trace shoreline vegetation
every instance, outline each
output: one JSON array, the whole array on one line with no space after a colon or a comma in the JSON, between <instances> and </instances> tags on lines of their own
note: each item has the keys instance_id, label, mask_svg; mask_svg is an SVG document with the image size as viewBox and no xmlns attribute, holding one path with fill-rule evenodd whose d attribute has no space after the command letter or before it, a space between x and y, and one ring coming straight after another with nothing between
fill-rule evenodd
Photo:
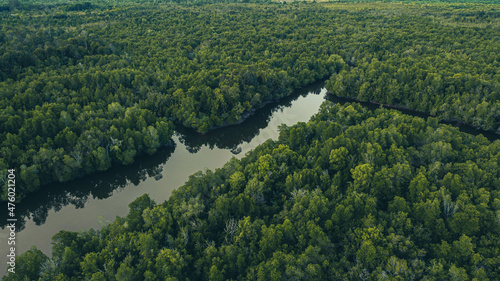
<instances>
[{"instance_id":1,"label":"shoreline vegetation","mask_svg":"<svg viewBox=\"0 0 500 281\"><path fill-rule=\"evenodd\" d=\"M239 120L233 123L226 123L219 126L216 126L212 127L206 132L205 133L197 131L197 132L201 134L201 135L208 134L213 131L222 128L232 126L236 126L244 122L253 115L254 115L257 110L261 109L270 104L277 103L284 99L285 99L291 96L295 92L302 89L306 88L313 84L320 83L321 81L325 81L328 79L326 78L321 78L308 84L300 87L301 88L294 89L288 94L280 98L278 98L271 100L265 101L260 105L256 107L251 108L249 111L244 112Z\"/></svg>"},{"instance_id":2,"label":"shoreline vegetation","mask_svg":"<svg viewBox=\"0 0 500 281\"><path fill-rule=\"evenodd\" d=\"M206 132L197 132L201 134L202 135L208 134L213 131L222 128L232 126L236 126L244 122L250 117L258 110L264 107L269 104L276 103L285 98L289 96L285 96L280 99L269 100L262 103L262 104L247 111L242 114L240 119L233 123L225 123L221 125L212 127Z\"/></svg>"},{"instance_id":3,"label":"shoreline vegetation","mask_svg":"<svg viewBox=\"0 0 500 281\"><path fill-rule=\"evenodd\" d=\"M50 182L67 180L110 168L114 164L131 164L139 154L154 154L159 147L170 142L176 121L203 134L222 124L239 122L256 107L287 96L294 90L327 76L326 89L334 95L402 107L438 116L425 119L382 108L369 110L357 103L334 104L326 100L311 121L281 127L278 141L268 140L240 159L233 158L218 170L194 173L167 201L158 204L145 195L130 203L130 213L99 229L77 232L62 231L54 236L51 258L34 247L17 257L17 273L4 276L3 280L328 280L398 280L424 279L441 280L500 280L500 141L464 133L437 120L457 119L483 129L500 132L500 5L468 3L431 4L427 1L407 3L215 3L195 2L159 5L141 1L121 5L112 0L105 4L51 4L36 10L12 0L0 14L0 172L15 168L18 199Z\"/></svg>"},{"instance_id":4,"label":"shoreline vegetation","mask_svg":"<svg viewBox=\"0 0 500 281\"><path fill-rule=\"evenodd\" d=\"M0 31L0 159L0 170L17 169L21 186L18 199L52 181L62 182L99 170L105 170L113 163L132 163L137 154L153 150L172 133L172 119L203 134L222 125L236 123L253 108L288 95L291 91L330 75L327 90L338 96L348 96L411 108L449 119L456 118L477 127L498 132L500 124L499 40L496 34L500 25L494 5L463 4L456 10L454 4L419 5L391 3L363 3L223 4L193 5L173 4L154 6L147 4L103 6L90 1L91 5L49 5L46 9L7 11L0 12L2 23ZM2 200L6 198L6 189L2 189Z\"/></svg>"},{"instance_id":5,"label":"shoreline vegetation","mask_svg":"<svg viewBox=\"0 0 500 281\"><path fill-rule=\"evenodd\" d=\"M158 204L145 195L131 202L129 214L98 230L75 232L62 231L53 237L54 245L51 259L34 247L19 257L19 263L26 266L21 274L5 276L3 280L17 280L26 276L32 279L119 279L126 276L139 280L230 280L266 280L271 276L315 280L358 278L360 274L369 279L397 278L406 279L433 278L443 280L458 278L498 279L500 275L498 258L500 226L499 213L500 141L490 142L486 138L463 133L451 126L437 123L437 118L424 119L381 108L372 111L356 103L339 105L325 100L320 110L309 122L282 127L278 141L267 140L240 160L233 158L220 169L196 173L166 201Z\"/></svg>"},{"instance_id":6,"label":"shoreline vegetation","mask_svg":"<svg viewBox=\"0 0 500 281\"><path fill-rule=\"evenodd\" d=\"M338 56L328 56L325 52L319 56L312 56L316 48L291 49L292 45L306 38L291 38L287 44L279 44L279 49L272 51L273 44L259 45L264 37L271 35L276 41L286 33L277 28L259 36L243 31L252 20L248 15L234 13L240 10L252 11L264 21L268 21L277 14L270 7L254 8L248 6L212 7L214 13L221 9L222 15L206 13L201 8L172 5L173 10L118 8L118 11L106 10L90 14L68 13L61 19L57 9L40 14L36 11L13 15L2 13L5 23L0 37L4 51L0 63L0 106L5 109L0 116L1 126L0 140L2 144L0 170L14 167L18 170L21 189L18 198L53 181L63 182L99 170L106 170L114 163L129 164L144 151L150 154L173 134L173 120L202 133L222 125L237 123L244 113L270 100L276 100L289 94L295 89L326 76L342 66ZM204 31L202 37L199 29L197 15L212 23L219 31ZM117 37L127 28L142 41L132 42ZM19 27L24 18L31 18L28 29L5 29L9 26ZM265 61L259 61L260 48L267 46ZM305 31L309 25L316 29L326 24L313 23L300 28ZM287 9L277 11L285 23ZM171 27L162 35L158 29L162 25ZM238 23L236 31L230 30L228 22ZM286 58L275 55L285 50L289 50ZM295 59L292 70L284 61ZM78 29L67 29L66 25L80 24ZM103 18L115 18L119 24L108 19L104 24ZM311 59L298 60L308 53ZM146 14L155 20L144 21ZM303 63L312 65L300 70ZM141 42L155 40L144 46ZM40 16L32 18L32 12ZM263 22L259 29L266 28Z\"/></svg>"}]
</instances>

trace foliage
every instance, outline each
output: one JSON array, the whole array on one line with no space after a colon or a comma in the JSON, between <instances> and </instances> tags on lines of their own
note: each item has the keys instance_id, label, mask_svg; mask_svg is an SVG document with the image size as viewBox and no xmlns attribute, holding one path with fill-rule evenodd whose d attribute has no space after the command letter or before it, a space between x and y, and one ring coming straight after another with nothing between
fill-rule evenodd
<instances>
[{"instance_id":1,"label":"foliage","mask_svg":"<svg viewBox=\"0 0 500 281\"><path fill-rule=\"evenodd\" d=\"M500 141L491 142L482 136L467 135L448 125L438 125L432 117L427 120L384 109L369 111L357 104L338 105L325 101L319 113L308 122L289 127L283 126L278 141L269 140L249 153L242 160L232 159L222 169L195 174L164 203L156 205L146 194L130 204L130 214L99 230L77 233L61 232L54 237L53 256L39 275L42 280L61 278L65 280L97 279L112 280L126 277L132 280L272 280L292 279L319 280L437 279L442 280L471 278L496 280L500 278L499 266L500 204ZM13 280L14 275L7 275L3 280Z\"/></svg>"},{"instance_id":2,"label":"foliage","mask_svg":"<svg viewBox=\"0 0 500 281\"><path fill-rule=\"evenodd\" d=\"M314 44L325 46L329 40L307 32L312 29L322 33L328 32L328 22L314 21L308 24L309 12L296 9L242 6L217 6L204 8L170 5L157 9L153 6L110 8L82 3L12 14L2 13L0 40L0 132L0 169L16 168L20 176L18 199L53 180L63 182L99 170L106 170L113 164L130 164L140 154L153 154L159 146L167 144L173 132L172 119L205 132L214 127L237 122L253 107L290 94L292 89L328 76L338 67L340 62L330 59L331 49L318 50ZM286 34L296 26L301 32L293 35ZM291 19L298 16L302 18L297 22ZM268 25L275 20L276 26Z\"/></svg>"},{"instance_id":3,"label":"foliage","mask_svg":"<svg viewBox=\"0 0 500 281\"><path fill-rule=\"evenodd\" d=\"M494 8L485 10L469 5L456 6L456 10L440 11L437 5L423 8L423 12L430 13L429 17L396 16L390 19L384 19L385 26L370 24L373 36L368 40L359 42L359 49L351 54L351 68L344 68L328 80L327 89L334 94L343 97L353 97L363 101L372 101L401 106L430 113L444 119L457 119L483 129L500 132L500 43L498 35L499 26L492 27L492 23L497 22L499 15Z\"/></svg>"},{"instance_id":4,"label":"foliage","mask_svg":"<svg viewBox=\"0 0 500 281\"><path fill-rule=\"evenodd\" d=\"M18 172L19 198L52 181L65 181L118 164L131 164L139 154L153 154L161 146L169 143L175 121L204 133L216 127L239 122L252 108L288 95L293 89L331 75L327 87L333 94L403 106L435 114L440 118L456 118L482 128L499 131L499 19L496 5L457 4L423 5L412 3L390 4L217 4L207 5L128 1L121 6L112 1L28 3L13 1L0 9L0 170L14 167ZM59 232L53 239L53 253L51 259L34 248L18 257L18 265L23 274L5 276L4 280L188 280L372 279L500 280L500 161L500 142L469 135L429 118L425 120L382 109L371 112L356 104L336 105L326 102L312 121L282 128L279 140L264 143L241 160L232 159L222 169L195 174L165 202L158 205L145 195L130 204L130 214L97 231Z\"/></svg>"},{"instance_id":5,"label":"foliage","mask_svg":"<svg viewBox=\"0 0 500 281\"><path fill-rule=\"evenodd\" d=\"M77 2L58 1L42 2L30 1L22 4L16 3L16 10L0 12L0 170L15 168L19 175L18 199L52 181L64 182L93 172L107 169L113 164L131 164L138 155L154 153L158 147L169 143L174 121L204 133L214 128L239 122L252 109L290 94L292 90L333 74L327 89L339 95L356 96L364 100L387 101L438 114L445 118L454 117L481 127L495 130L499 129L498 35L499 18L494 5L466 4L462 5L370 4L226 4L198 5L140 1L108 2L95 1ZM5 200L6 188L0 197Z\"/></svg>"}]
</instances>

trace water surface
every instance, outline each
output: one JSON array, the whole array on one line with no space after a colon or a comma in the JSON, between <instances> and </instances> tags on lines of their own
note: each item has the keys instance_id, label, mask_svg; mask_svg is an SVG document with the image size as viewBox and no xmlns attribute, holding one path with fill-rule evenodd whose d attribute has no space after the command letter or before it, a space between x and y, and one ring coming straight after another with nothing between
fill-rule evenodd
<instances>
[{"instance_id":1,"label":"water surface","mask_svg":"<svg viewBox=\"0 0 500 281\"><path fill-rule=\"evenodd\" d=\"M232 157L241 158L248 152L269 139L277 139L279 135L278 128L281 124L293 125L299 122L307 122L319 109L326 96L323 82L319 82L297 91L292 95L276 103L269 104L258 110L241 124L217 129L205 135L198 134L194 130L180 126L176 126L176 131L173 138L174 146L163 148L153 155L141 157L131 165L114 167L107 171L93 174L67 183L47 186L40 191L32 194L16 206L17 225L16 244L18 256L34 245L47 255L51 255L51 237L61 230L82 231L92 228L97 229L112 221L118 216L125 216L128 212L128 205L138 197L146 193L159 204L168 199L172 191L185 183L190 175L198 171L213 170L221 167ZM461 131L474 134L482 134L492 141L499 138L499 135L479 130L458 124ZM7 253L7 246L8 229L1 229L0 234L0 254ZM7 220L7 204L0 204L0 208L6 211L0 211L0 225L4 228ZM328 100L342 104L350 101L346 99L328 96ZM399 110L404 113L425 118L427 115L409 111ZM366 107L373 110L380 106L361 102ZM3 275L8 265L1 263L0 271Z\"/></svg>"},{"instance_id":2,"label":"water surface","mask_svg":"<svg viewBox=\"0 0 500 281\"><path fill-rule=\"evenodd\" d=\"M141 157L131 165L114 167L107 171L93 174L66 183L47 186L38 192L32 194L16 206L17 225L16 246L18 256L34 245L47 255L51 255L51 237L61 230L76 231L87 230L91 228L98 229L103 225L112 221L118 216L125 216L128 212L128 205L138 197L146 193L157 202L162 202L168 199L172 191L185 183L190 175L201 170L221 168L232 157L241 158L249 151L270 138L278 139L278 128L280 124L293 125L300 121L306 122L318 111L327 91L323 88L324 82L319 82L297 91L292 95L276 103L269 104L258 110L241 124L218 129L203 136L190 129L178 126L173 138L175 146L160 149L154 156ZM0 253L7 253L7 228L0 231ZM7 217L3 210L0 214L0 223L4 228ZM0 269L3 274L6 270L7 265L2 263ZM0 203L0 208L7 210L7 206Z\"/></svg>"}]
</instances>

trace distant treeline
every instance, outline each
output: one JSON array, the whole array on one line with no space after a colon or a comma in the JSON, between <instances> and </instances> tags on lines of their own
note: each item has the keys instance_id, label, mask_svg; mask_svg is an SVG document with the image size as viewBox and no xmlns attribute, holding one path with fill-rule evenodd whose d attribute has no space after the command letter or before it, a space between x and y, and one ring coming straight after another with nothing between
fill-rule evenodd
<instances>
[{"instance_id":1,"label":"distant treeline","mask_svg":"<svg viewBox=\"0 0 500 281\"><path fill-rule=\"evenodd\" d=\"M374 30L371 38L367 41L360 41L358 54L354 56L350 68L346 68L331 77L327 84L327 89L338 96L358 98L363 101L373 101L401 106L433 114L446 119L457 119L477 127L500 133L500 36L500 13L492 6L486 10L477 9L478 6L452 6L455 10L436 14L439 10L438 6L423 6L421 13L428 15L417 20L388 19L388 26L400 24L399 28L381 28ZM362 53L368 50L379 54L383 52L382 56L368 56Z\"/></svg>"},{"instance_id":2,"label":"distant treeline","mask_svg":"<svg viewBox=\"0 0 500 281\"><path fill-rule=\"evenodd\" d=\"M67 11L89 11L93 9L106 7L110 8L114 6L145 5L149 6L163 4L185 4L189 5L218 4L222 3L226 4L235 3L272 3L272 0L89 0L85 1L71 0L46 0L42 1L32 0L25 1L17 0L11 0L5 1L0 1L0 11L9 11L22 10L29 11L39 9L52 9L56 8Z\"/></svg>"},{"instance_id":3,"label":"distant treeline","mask_svg":"<svg viewBox=\"0 0 500 281\"><path fill-rule=\"evenodd\" d=\"M0 1L0 11L12 11L17 9L24 10L32 10L36 8L61 7L69 11L85 11L100 6L119 6L139 4L146 5L153 5L174 3L193 4L197 5L201 4L236 3L279 3L284 4L301 3L325 2L332 3L407 3L430 4L437 4L441 3L450 4L498 4L497 0L331 0L327 1L317 0L292 0L288 1L276 0L89 0L85 1L67 0L30 0L26 1L14 0Z\"/></svg>"}]
</instances>

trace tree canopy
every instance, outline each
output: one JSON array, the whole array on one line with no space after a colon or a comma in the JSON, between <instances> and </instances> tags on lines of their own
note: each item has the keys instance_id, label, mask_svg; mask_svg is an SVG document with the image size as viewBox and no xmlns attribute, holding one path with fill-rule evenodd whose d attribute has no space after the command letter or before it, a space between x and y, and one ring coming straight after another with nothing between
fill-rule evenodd
<instances>
[{"instance_id":1,"label":"tree canopy","mask_svg":"<svg viewBox=\"0 0 500 281\"><path fill-rule=\"evenodd\" d=\"M381 3L270 3L266 4L204 3L193 1L181 4L150 1L73 2L55 1L48 3L11 1L0 9L0 176L8 169L16 169L19 198L53 181L62 182L121 164L130 164L141 154L152 155L162 146L171 144L174 122L204 133L221 126L237 123L253 109L291 94L292 90L327 77L327 90L336 95L405 107L437 116L424 119L385 109L371 111L358 104L324 103L319 113L308 122L282 127L278 141L269 140L239 160L233 159L220 169L195 174L166 201L158 204L145 195L131 203L129 214L98 230L77 232L62 231L54 236L51 258L34 248L18 257L18 273L5 276L3 280L275 280L289 279L322 280L434 279L439 280L500 280L500 142L460 132L457 128L439 124L439 119L454 119L500 133L499 18L498 5L475 4Z\"/></svg>"},{"instance_id":2,"label":"tree canopy","mask_svg":"<svg viewBox=\"0 0 500 281\"><path fill-rule=\"evenodd\" d=\"M273 280L292 279L315 280L360 280L463 279L494 280L500 278L500 246L498 237L500 233L500 141L491 142L481 135L474 137L448 125L438 125L434 118L423 119L402 114L394 110L380 109L370 111L357 104L339 105L326 101L318 114L308 122L281 128L279 141L269 140L239 160L234 158L221 169L196 173L164 203L157 204L145 195L130 203L130 213L98 231L92 230L77 233L62 231L53 238L53 254L50 259L34 248L19 257L29 270L6 276L3 280L23 280L24 276L54 280Z\"/></svg>"},{"instance_id":3,"label":"tree canopy","mask_svg":"<svg viewBox=\"0 0 500 281\"><path fill-rule=\"evenodd\" d=\"M319 4L310 3L278 4L223 4L191 5L159 2L153 3L126 1L120 5L112 1L100 4L95 1L72 3L55 1L46 3L30 2L13 10L0 11L0 170L14 168L19 172L22 189L18 192L19 198L53 181L62 182L119 164L130 164L138 155L154 153L158 147L169 144L174 121L204 133L214 128L239 122L254 108L288 95L295 89L332 75L327 87L333 94L396 104L436 114L443 118L455 118L485 129L498 130L500 126L498 36L499 20L495 5L465 4L459 6L451 4L430 5L369 3Z\"/></svg>"}]
</instances>

